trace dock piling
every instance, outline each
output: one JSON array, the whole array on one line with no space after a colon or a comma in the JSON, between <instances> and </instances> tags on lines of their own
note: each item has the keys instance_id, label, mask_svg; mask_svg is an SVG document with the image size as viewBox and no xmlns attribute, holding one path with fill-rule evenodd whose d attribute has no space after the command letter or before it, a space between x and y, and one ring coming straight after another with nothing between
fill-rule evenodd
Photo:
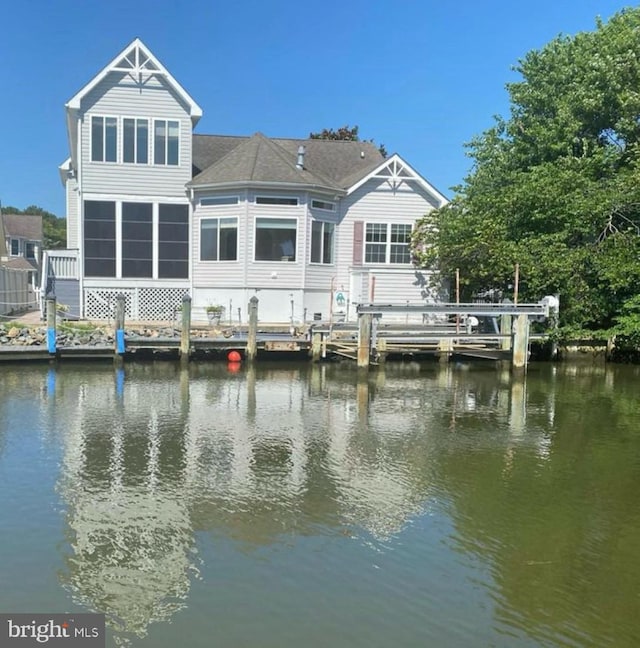
<instances>
[{"instance_id":1,"label":"dock piling","mask_svg":"<svg viewBox=\"0 0 640 648\"><path fill-rule=\"evenodd\" d=\"M47 330L47 347L49 354L55 355L57 350L57 337L56 328L57 320L56 295L49 295L46 300Z\"/></svg>"},{"instance_id":2,"label":"dock piling","mask_svg":"<svg viewBox=\"0 0 640 648\"><path fill-rule=\"evenodd\" d=\"M256 359L257 353L257 334L258 312L258 299L255 295L249 299L249 321L247 342L246 351L247 361L252 362Z\"/></svg>"},{"instance_id":3,"label":"dock piling","mask_svg":"<svg viewBox=\"0 0 640 648\"><path fill-rule=\"evenodd\" d=\"M115 328L114 342L115 352L114 360L119 364L122 364L123 358L122 356L125 352L125 335L124 331L125 311L125 295L121 293L116 296Z\"/></svg>"},{"instance_id":4,"label":"dock piling","mask_svg":"<svg viewBox=\"0 0 640 648\"><path fill-rule=\"evenodd\" d=\"M368 369L370 364L371 340L373 313L359 313L359 319L357 365L358 369Z\"/></svg>"},{"instance_id":5,"label":"dock piling","mask_svg":"<svg viewBox=\"0 0 640 648\"><path fill-rule=\"evenodd\" d=\"M180 350L179 350L181 362L188 363L189 359L191 343L190 339L191 325L191 297L188 295L184 295L182 302L182 314L181 327Z\"/></svg>"},{"instance_id":6,"label":"dock piling","mask_svg":"<svg viewBox=\"0 0 640 648\"><path fill-rule=\"evenodd\" d=\"M526 370L528 355L529 333L529 320L526 314L521 314L516 319L513 328L513 339L512 368L515 370Z\"/></svg>"}]
</instances>

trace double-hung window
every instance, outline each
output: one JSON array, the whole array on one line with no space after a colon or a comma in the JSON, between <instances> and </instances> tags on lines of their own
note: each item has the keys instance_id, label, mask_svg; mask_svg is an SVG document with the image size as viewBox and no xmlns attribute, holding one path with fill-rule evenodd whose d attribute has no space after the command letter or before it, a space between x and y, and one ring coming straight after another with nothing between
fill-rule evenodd
<instances>
[{"instance_id":1,"label":"double-hung window","mask_svg":"<svg viewBox=\"0 0 640 648\"><path fill-rule=\"evenodd\" d=\"M10 242L10 250L11 256L19 256L20 254L20 240L18 239L12 238Z\"/></svg>"},{"instance_id":2,"label":"double-hung window","mask_svg":"<svg viewBox=\"0 0 640 648\"><path fill-rule=\"evenodd\" d=\"M91 116L91 160L95 162L117 162L117 117Z\"/></svg>"},{"instance_id":3,"label":"double-hung window","mask_svg":"<svg viewBox=\"0 0 640 648\"><path fill-rule=\"evenodd\" d=\"M203 261L237 261L238 229L237 217L221 217L219 218L202 218L200 222L200 259Z\"/></svg>"},{"instance_id":4,"label":"double-hung window","mask_svg":"<svg viewBox=\"0 0 640 648\"><path fill-rule=\"evenodd\" d=\"M179 122L168 120L154 120L154 164L159 165L179 165Z\"/></svg>"},{"instance_id":5,"label":"double-hung window","mask_svg":"<svg viewBox=\"0 0 640 648\"><path fill-rule=\"evenodd\" d=\"M411 260L409 246L412 228L411 224L367 223L365 238L365 263L380 264L409 264Z\"/></svg>"},{"instance_id":6,"label":"double-hung window","mask_svg":"<svg viewBox=\"0 0 640 648\"><path fill-rule=\"evenodd\" d=\"M148 164L149 135L149 127L147 119L123 118L123 127L122 161L125 163Z\"/></svg>"},{"instance_id":7,"label":"double-hung window","mask_svg":"<svg viewBox=\"0 0 640 648\"><path fill-rule=\"evenodd\" d=\"M311 249L310 262L315 263L329 264L333 263L333 251L335 227L334 223L318 221L312 221Z\"/></svg>"}]
</instances>

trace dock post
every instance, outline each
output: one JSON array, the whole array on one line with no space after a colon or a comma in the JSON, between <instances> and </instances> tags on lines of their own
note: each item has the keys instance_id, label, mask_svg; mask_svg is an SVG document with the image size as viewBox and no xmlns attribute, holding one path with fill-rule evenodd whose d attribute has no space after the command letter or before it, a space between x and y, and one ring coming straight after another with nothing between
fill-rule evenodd
<instances>
[{"instance_id":1,"label":"dock post","mask_svg":"<svg viewBox=\"0 0 640 648\"><path fill-rule=\"evenodd\" d=\"M526 370L528 355L529 331L529 320L527 314L519 314L514 324L513 331L512 369L517 370Z\"/></svg>"},{"instance_id":2,"label":"dock post","mask_svg":"<svg viewBox=\"0 0 640 648\"><path fill-rule=\"evenodd\" d=\"M257 335L258 313L258 299L255 295L249 299L249 321L247 342L246 351L247 361L252 362L256 359L257 353Z\"/></svg>"},{"instance_id":3,"label":"dock post","mask_svg":"<svg viewBox=\"0 0 640 648\"><path fill-rule=\"evenodd\" d=\"M114 341L115 353L114 360L118 366L122 366L123 359L123 355L125 352L125 335L124 331L125 311L125 295L121 293L116 296L115 329Z\"/></svg>"},{"instance_id":4,"label":"dock post","mask_svg":"<svg viewBox=\"0 0 640 648\"><path fill-rule=\"evenodd\" d=\"M437 353L440 364L447 364L449 361L453 351L453 338L444 338L439 341Z\"/></svg>"},{"instance_id":5,"label":"dock post","mask_svg":"<svg viewBox=\"0 0 640 648\"><path fill-rule=\"evenodd\" d=\"M511 343L512 327L512 316L510 315L502 314L500 317L500 334L506 337L501 338L500 346L501 350L506 351L510 351L512 347Z\"/></svg>"},{"instance_id":6,"label":"dock post","mask_svg":"<svg viewBox=\"0 0 640 648\"><path fill-rule=\"evenodd\" d=\"M317 362L320 360L322 347L322 334L318 332L313 332L312 336L311 355L313 362Z\"/></svg>"},{"instance_id":7,"label":"dock post","mask_svg":"<svg viewBox=\"0 0 640 648\"><path fill-rule=\"evenodd\" d=\"M358 341L357 362L358 369L369 369L371 346L371 339L372 323L373 317L372 313L359 313L359 320Z\"/></svg>"},{"instance_id":8,"label":"dock post","mask_svg":"<svg viewBox=\"0 0 640 648\"><path fill-rule=\"evenodd\" d=\"M180 350L179 350L181 362L188 364L190 352L190 341L191 319L191 297L188 295L184 295L182 302L182 310L181 329Z\"/></svg>"},{"instance_id":9,"label":"dock post","mask_svg":"<svg viewBox=\"0 0 640 648\"><path fill-rule=\"evenodd\" d=\"M56 324L57 320L56 311L56 299L55 295L49 295L46 300L47 331L47 347L49 354L55 355L57 350L57 343Z\"/></svg>"},{"instance_id":10,"label":"dock post","mask_svg":"<svg viewBox=\"0 0 640 648\"><path fill-rule=\"evenodd\" d=\"M387 340L382 337L377 339L377 348L378 362L383 365L386 361L387 353Z\"/></svg>"}]
</instances>

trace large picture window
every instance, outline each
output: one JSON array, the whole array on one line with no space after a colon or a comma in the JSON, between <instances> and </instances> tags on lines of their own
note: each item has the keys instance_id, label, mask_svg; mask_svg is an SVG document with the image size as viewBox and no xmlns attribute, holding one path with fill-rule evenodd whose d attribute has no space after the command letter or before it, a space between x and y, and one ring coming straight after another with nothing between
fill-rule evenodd
<instances>
[{"instance_id":1,"label":"large picture window","mask_svg":"<svg viewBox=\"0 0 640 648\"><path fill-rule=\"evenodd\" d=\"M123 118L123 162L127 163L148 164L149 132L148 119L143 119Z\"/></svg>"},{"instance_id":2,"label":"large picture window","mask_svg":"<svg viewBox=\"0 0 640 648\"><path fill-rule=\"evenodd\" d=\"M129 203L123 202L122 207L122 277L141 278L149 278L153 276L153 237L152 214L152 203Z\"/></svg>"},{"instance_id":3,"label":"large picture window","mask_svg":"<svg viewBox=\"0 0 640 648\"><path fill-rule=\"evenodd\" d=\"M115 277L116 267L115 202L107 201L84 201L84 267L85 275L91 277Z\"/></svg>"},{"instance_id":4,"label":"large picture window","mask_svg":"<svg viewBox=\"0 0 640 648\"><path fill-rule=\"evenodd\" d=\"M329 264L333 263L333 251L335 224L318 221L312 221L311 251L310 262L317 263Z\"/></svg>"},{"instance_id":5,"label":"large picture window","mask_svg":"<svg viewBox=\"0 0 640 648\"><path fill-rule=\"evenodd\" d=\"M99 162L117 162L117 118L111 117L92 116L91 121L91 160Z\"/></svg>"},{"instance_id":6,"label":"large picture window","mask_svg":"<svg viewBox=\"0 0 640 648\"><path fill-rule=\"evenodd\" d=\"M159 247L158 274L159 278L173 278L177 279L188 278L189 270L189 209L187 205L171 204L159 204Z\"/></svg>"},{"instance_id":7,"label":"large picture window","mask_svg":"<svg viewBox=\"0 0 640 648\"><path fill-rule=\"evenodd\" d=\"M227 218L203 218L200 222L200 259L203 261L233 261L237 260L238 227L237 219L233 217Z\"/></svg>"},{"instance_id":8,"label":"large picture window","mask_svg":"<svg viewBox=\"0 0 640 648\"><path fill-rule=\"evenodd\" d=\"M410 224L367 223L366 227L365 242L365 263L386 264L409 264L411 260L409 245L412 228Z\"/></svg>"},{"instance_id":9,"label":"large picture window","mask_svg":"<svg viewBox=\"0 0 640 648\"><path fill-rule=\"evenodd\" d=\"M261 261L296 261L297 223L296 219L266 218L256 218L255 245L255 259Z\"/></svg>"},{"instance_id":10,"label":"large picture window","mask_svg":"<svg viewBox=\"0 0 640 648\"><path fill-rule=\"evenodd\" d=\"M157 165L178 165L179 161L179 121L157 120L154 123L154 163Z\"/></svg>"}]
</instances>

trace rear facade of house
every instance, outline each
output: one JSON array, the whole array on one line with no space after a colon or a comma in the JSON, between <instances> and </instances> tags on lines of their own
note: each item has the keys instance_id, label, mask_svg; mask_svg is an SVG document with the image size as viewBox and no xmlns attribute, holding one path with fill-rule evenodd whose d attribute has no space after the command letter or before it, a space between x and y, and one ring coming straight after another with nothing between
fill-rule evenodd
<instances>
[{"instance_id":1,"label":"rear facade of house","mask_svg":"<svg viewBox=\"0 0 640 648\"><path fill-rule=\"evenodd\" d=\"M260 133L243 137L193 134L203 111L140 40L134 40L65 105L70 156L59 168L67 199L67 251L49 251L46 256L49 285L76 286L78 316L90 319L112 318L117 294L125 294L127 317L139 320L169 320L185 295L191 295L193 320L206 321L207 306L223 306L225 322L245 321L249 298L259 298L259 319L265 322L298 322L334 318L354 319L356 304L374 302L414 303L433 299L423 275L412 267L408 244L414 221L447 200L397 154L385 159L370 142L270 138Z\"/></svg>"}]
</instances>

